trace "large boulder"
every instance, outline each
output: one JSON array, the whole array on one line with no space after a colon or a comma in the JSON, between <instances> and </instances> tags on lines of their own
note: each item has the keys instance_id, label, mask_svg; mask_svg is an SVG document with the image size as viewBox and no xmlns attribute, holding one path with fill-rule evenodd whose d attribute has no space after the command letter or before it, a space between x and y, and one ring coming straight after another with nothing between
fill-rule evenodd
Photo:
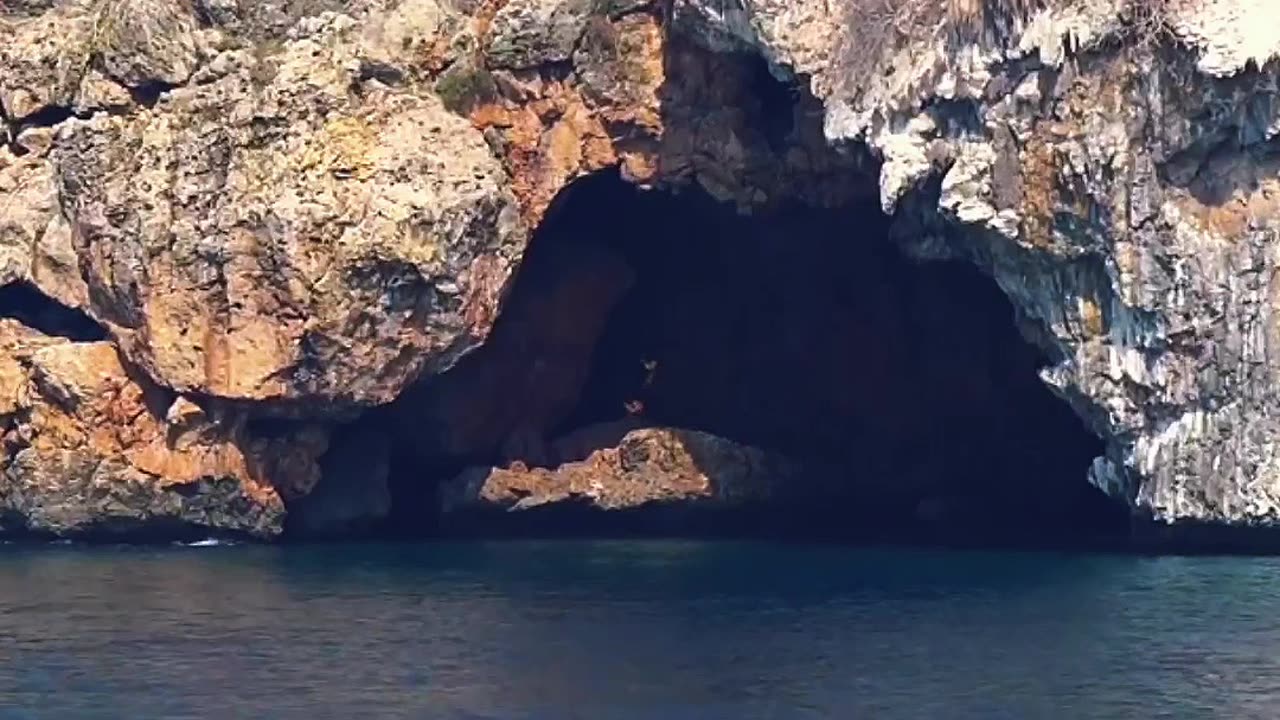
<instances>
[{"instance_id":1,"label":"large boulder","mask_svg":"<svg viewBox=\"0 0 1280 720\"><path fill-rule=\"evenodd\" d=\"M802 466L790 459L698 431L662 428L639 428L628 431L618 441L585 452L585 457L551 468L531 468L519 462L506 467L470 468L440 487L441 513L448 514L485 510L520 511L560 505L583 506L602 511L630 510L663 505L731 509L779 499L805 480Z\"/></svg>"},{"instance_id":2,"label":"large boulder","mask_svg":"<svg viewBox=\"0 0 1280 720\"><path fill-rule=\"evenodd\" d=\"M527 237L506 172L478 130L446 107L433 90L435 76L470 45L471 19L439 3L315 3L134 0L116 3L70 0L0 5L0 194L0 314L26 323L6 322L4 356L17 400L7 409L3 529L69 534L121 530L211 529L271 537L281 532L286 500L311 519L359 465L348 458L380 448L343 441L324 457L330 419L396 398L409 380L450 366L486 337ZM317 523L332 526L352 515L377 517L385 512L385 462L382 491ZM301 503L323 473L328 480L315 503Z\"/></svg>"},{"instance_id":3,"label":"large boulder","mask_svg":"<svg viewBox=\"0 0 1280 720\"><path fill-rule=\"evenodd\" d=\"M168 92L154 109L125 116L100 115L66 124L56 154L63 204L70 216L94 315L107 324L124 353L159 383L178 390L246 400L296 400L347 405L386 402L428 364L446 365L486 333L483 321L524 241L500 167L477 132L430 95L420 96L361 77L355 25L343 16L326 16L307 25L308 35L285 44L274 57L250 51L225 51L200 70L192 85Z\"/></svg>"}]
</instances>

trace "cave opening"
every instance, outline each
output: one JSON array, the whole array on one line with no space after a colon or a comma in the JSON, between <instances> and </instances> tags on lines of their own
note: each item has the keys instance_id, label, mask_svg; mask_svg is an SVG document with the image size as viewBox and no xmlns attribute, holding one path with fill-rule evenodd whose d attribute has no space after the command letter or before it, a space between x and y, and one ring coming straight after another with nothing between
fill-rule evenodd
<instances>
[{"instance_id":1,"label":"cave opening","mask_svg":"<svg viewBox=\"0 0 1280 720\"><path fill-rule=\"evenodd\" d=\"M105 329L91 317L81 310L67 306L47 296L28 282L17 281L0 286L0 317L10 318L47 335L66 338L76 342L93 342L105 340L107 336Z\"/></svg>"},{"instance_id":2,"label":"cave opening","mask_svg":"<svg viewBox=\"0 0 1280 720\"><path fill-rule=\"evenodd\" d=\"M808 535L894 542L1055 544L1112 543L1128 530L1128 512L1086 482L1087 469L1103 445L1037 376L1047 359L1018 332L1013 307L992 280L966 261L924 262L909 259L889 240L889 220L873 201L832 210L795 206L747 216L695 189L643 191L608 170L577 180L559 194L531 242L487 342L449 371L400 398L398 456L413 456L412 469L392 463L393 526L422 528L422 512L438 487L422 477L441 479L474 465L499 466L515 461L535 469L580 461L638 427L696 430L820 468L811 488L794 488L785 507L765 504L716 521L736 534ZM655 524L636 520L646 511L603 512L568 503L465 527L570 534L628 530L685 532L669 511Z\"/></svg>"}]
</instances>

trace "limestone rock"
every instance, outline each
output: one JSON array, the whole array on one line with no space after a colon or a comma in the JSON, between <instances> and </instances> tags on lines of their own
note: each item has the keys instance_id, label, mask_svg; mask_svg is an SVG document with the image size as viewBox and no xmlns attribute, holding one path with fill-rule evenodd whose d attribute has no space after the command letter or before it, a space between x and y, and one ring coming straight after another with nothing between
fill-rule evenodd
<instances>
[{"instance_id":1,"label":"limestone rock","mask_svg":"<svg viewBox=\"0 0 1280 720\"><path fill-rule=\"evenodd\" d=\"M21 156L0 149L0 197L4 198L3 210L0 214L0 287L19 280L38 287L44 294L70 307L84 308L88 305L87 287L80 276L71 230L59 207L55 169L48 157L54 135L48 128L32 128L22 133L17 140L27 151Z\"/></svg>"},{"instance_id":2,"label":"limestone rock","mask_svg":"<svg viewBox=\"0 0 1280 720\"><path fill-rule=\"evenodd\" d=\"M1043 376L1108 445L1090 478L1143 517L1247 525L1280 524L1280 330L1280 163L1280 16L1268 0L1141 3L1137 0L898 2L886 25L860 0L609 0L434 1L356 0L5 0L0 18L0 286L24 285L95 318L109 331L111 345L42 337L5 323L5 521L66 532L100 525L185 523L269 535L278 529L282 495L297 500L315 486L324 433L311 424L409 397L447 368L485 367L481 350L531 231L569 181L616 164L625 178L647 187L696 183L746 212L798 202L832 207L871 191L895 217L897 237L918 257L967 257L989 273L1013 302L1024 330L1055 362ZM468 409L465 391L436 406L448 446L476 449L546 433L579 383L581 352L548 384L515 377ZM537 410L532 434L509 405L518 396ZM576 488L563 469L518 476ZM473 411L492 432L467 440ZM290 429L258 435L254 424L276 422ZM363 509L355 515L380 514L376 491ZM142 400L154 390L166 398L155 408Z\"/></svg>"},{"instance_id":3,"label":"limestone rock","mask_svg":"<svg viewBox=\"0 0 1280 720\"><path fill-rule=\"evenodd\" d=\"M667 79L663 62L664 42L659 18L644 9L616 18L592 10L589 3L536 0L507 4L494 20L487 52L478 62L484 69L469 66L453 69L447 86L436 86L443 94L468 96L455 104L486 134L512 174L512 186L530 225L538 220L560 188L581 175L618 164L629 178L642 183L652 181L658 173L657 145L662 131L659 90ZM543 14L548 15L550 27L517 25ZM511 28L524 28L510 38L502 34Z\"/></svg>"},{"instance_id":4,"label":"limestone rock","mask_svg":"<svg viewBox=\"0 0 1280 720\"><path fill-rule=\"evenodd\" d=\"M0 437L5 451L0 466L0 530L71 536L90 534L226 532L266 538L280 533L284 514L282 495L308 492L318 477L317 457L325 450L326 434L308 426L276 438L255 438L235 415L210 415L188 399L178 397L166 408L167 394L134 379L119 360L116 349L106 342L78 343L39 334L10 320L0 320Z\"/></svg>"},{"instance_id":5,"label":"limestone rock","mask_svg":"<svg viewBox=\"0 0 1280 720\"><path fill-rule=\"evenodd\" d=\"M867 22L850 22L865 4L843 0L823 24L816 2L747 1L740 16L718 18L715 3L689 0L691 23L710 44L730 37L795 72L807 74L826 107L826 133L833 144L863 139L882 157L881 190L884 209L896 212L901 237L920 254L970 257L989 272L1013 301L1033 337L1059 361L1044 376L1107 443L1106 456L1095 462L1091 480L1142 515L1170 523L1184 521L1251 525L1280 523L1280 396L1276 395L1277 243L1280 238L1275 153L1280 127L1280 18L1274 4L1252 0L1208 0L1191 3L1090 2L902 4L895 36ZM1151 52L1163 41L1174 46L1165 52Z\"/></svg>"},{"instance_id":6,"label":"limestone rock","mask_svg":"<svg viewBox=\"0 0 1280 720\"><path fill-rule=\"evenodd\" d=\"M518 463L506 468L471 468L440 487L442 513L488 508L518 511L556 504L578 503L602 510L619 510L666 504L730 508L775 498L781 488L800 479L801 468L791 461L705 433L663 428L630 430L615 447L600 448L582 460L564 464L554 469L530 468Z\"/></svg>"},{"instance_id":7,"label":"limestone rock","mask_svg":"<svg viewBox=\"0 0 1280 720\"><path fill-rule=\"evenodd\" d=\"M153 84L170 85L186 82L206 52L196 19L181 0L123 0L115 3L98 0L65 0L38 14L0 16L0 34L6 41L0 44L0 107L6 117L20 122L48 108L67 108L83 111L130 102L127 93L103 92L102 83L113 84L125 89L142 90Z\"/></svg>"},{"instance_id":8,"label":"limestone rock","mask_svg":"<svg viewBox=\"0 0 1280 720\"><path fill-rule=\"evenodd\" d=\"M583 33L592 10L592 0L515 0L503 4L492 20L485 54L496 67L525 68L568 60L572 55L579 38Z\"/></svg>"},{"instance_id":9,"label":"limestone rock","mask_svg":"<svg viewBox=\"0 0 1280 720\"><path fill-rule=\"evenodd\" d=\"M862 150L840 151L831 147L822 130L822 105L803 88L803 83L778 78L766 62L747 53L713 54L687 40L684 34L675 34L668 44L666 63L671 81L663 89L663 134L657 162L660 171L653 182L671 187L695 182L718 200L735 205L743 212L762 212L796 203L821 208L842 206L869 196L865 178L873 164Z\"/></svg>"},{"instance_id":10,"label":"limestone rock","mask_svg":"<svg viewBox=\"0 0 1280 720\"><path fill-rule=\"evenodd\" d=\"M330 15L303 23L308 33L268 57L244 51L225 51L199 72L195 84L168 92L153 111L67 122L55 154L62 204L68 211L94 315L107 324L125 354L159 383L178 390L244 400L294 400L340 407L389 401L426 365L444 364L482 338L488 328L473 322L479 306L494 306L502 283L484 282L489 267L509 268L525 241L502 171L478 133L429 94L421 96L361 76L359 28L348 18Z\"/></svg>"},{"instance_id":11,"label":"limestone rock","mask_svg":"<svg viewBox=\"0 0 1280 720\"><path fill-rule=\"evenodd\" d=\"M7 15L20 17L36 15L49 9L53 6L55 0L8 0L3 6L0 6L0 15Z\"/></svg>"},{"instance_id":12,"label":"limestone rock","mask_svg":"<svg viewBox=\"0 0 1280 720\"><path fill-rule=\"evenodd\" d=\"M513 176L513 188L530 223L535 223L560 189L579 176L616 164L627 179L643 186L699 184L717 198L737 205L744 211L781 206L796 201L829 207L865 194L866 153L833 153L822 132L822 105L808 97L780 71L772 73L765 62L743 52L715 53L690 41L688 28L681 24L663 30L663 7L650 3L582 3L572 0L505 3L487 29L481 62L456 65L447 72L445 87L459 109L484 130Z\"/></svg>"}]
</instances>

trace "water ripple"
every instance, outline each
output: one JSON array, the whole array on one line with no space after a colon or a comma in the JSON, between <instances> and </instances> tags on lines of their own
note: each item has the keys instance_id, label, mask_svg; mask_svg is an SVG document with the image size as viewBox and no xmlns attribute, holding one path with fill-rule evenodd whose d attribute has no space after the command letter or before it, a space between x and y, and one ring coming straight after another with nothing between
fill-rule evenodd
<instances>
[{"instance_id":1,"label":"water ripple","mask_svg":"<svg viewBox=\"0 0 1280 720\"><path fill-rule=\"evenodd\" d=\"M6 547L0 554L0 720L128 718L388 718L546 720L849 718L903 719L1148 718L1273 718L1280 701L1280 601L1275 595L1280 562L1264 558L1155 558L1058 554L873 551L821 546L676 542L550 542L290 547L130 548Z\"/></svg>"}]
</instances>

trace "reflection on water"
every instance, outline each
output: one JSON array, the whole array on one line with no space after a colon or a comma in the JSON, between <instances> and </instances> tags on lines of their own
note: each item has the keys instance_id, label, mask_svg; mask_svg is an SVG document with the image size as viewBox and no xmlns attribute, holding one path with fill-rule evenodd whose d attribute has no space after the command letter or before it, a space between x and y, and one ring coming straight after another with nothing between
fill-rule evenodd
<instances>
[{"instance_id":1,"label":"reflection on water","mask_svg":"<svg viewBox=\"0 0 1280 720\"><path fill-rule=\"evenodd\" d=\"M399 718L608 719L653 718L1274 718L1280 701L1280 601L1276 595L1280 561L1255 558L1155 558L1017 553L940 553L734 543L568 542L182 548L0 548L0 718Z\"/></svg>"}]
</instances>

